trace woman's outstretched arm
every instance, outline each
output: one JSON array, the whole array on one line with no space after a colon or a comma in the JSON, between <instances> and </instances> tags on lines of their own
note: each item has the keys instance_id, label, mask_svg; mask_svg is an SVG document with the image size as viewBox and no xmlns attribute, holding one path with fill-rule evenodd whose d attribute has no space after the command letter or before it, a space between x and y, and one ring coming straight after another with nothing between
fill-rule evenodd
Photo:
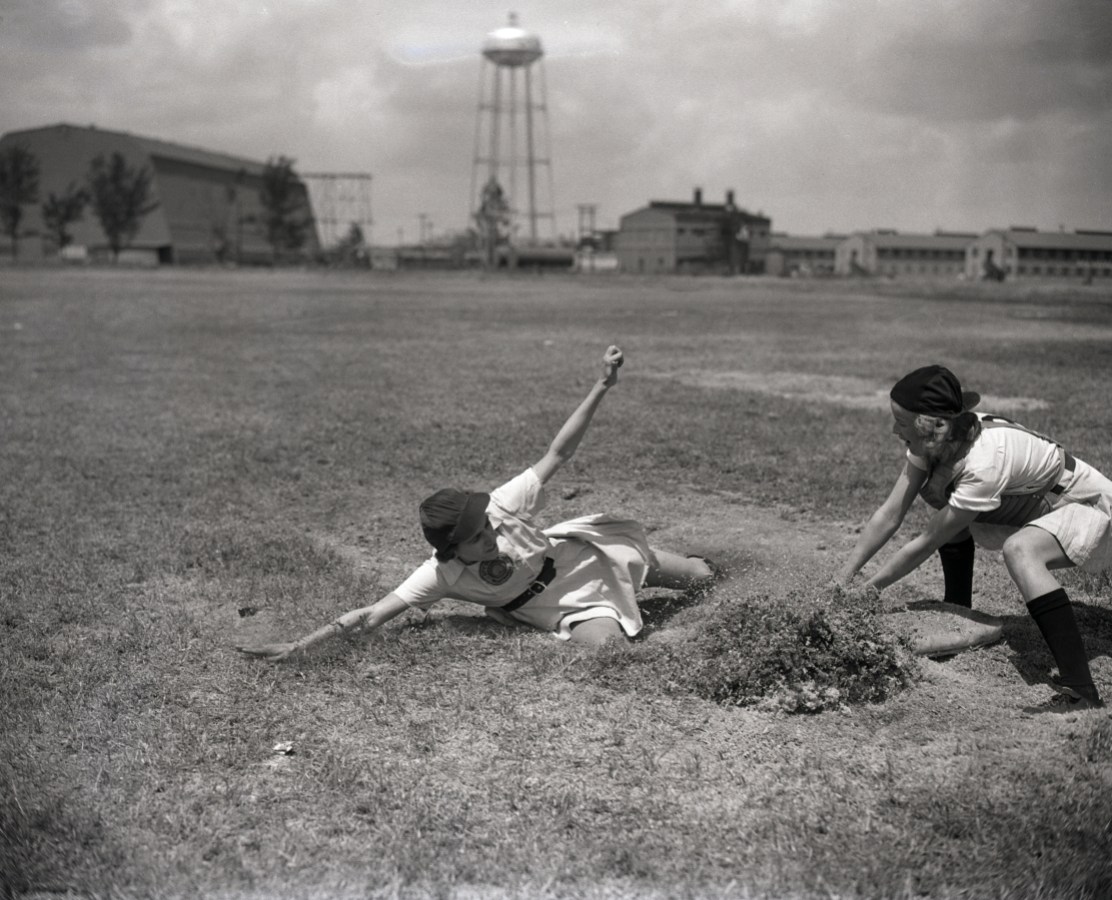
<instances>
[{"instance_id":1,"label":"woman's outstretched arm","mask_svg":"<svg viewBox=\"0 0 1112 900\"><path fill-rule=\"evenodd\" d=\"M280 661L338 634L350 632L356 629L367 631L373 630L408 609L408 605L395 594L390 593L372 605L347 612L332 622L293 642L236 646L238 650L246 655L271 661Z\"/></svg>"},{"instance_id":2,"label":"woman's outstretched arm","mask_svg":"<svg viewBox=\"0 0 1112 900\"><path fill-rule=\"evenodd\" d=\"M856 545L837 576L839 584L848 585L861 568L884 546L899 529L926 478L925 472L905 462L905 466L888 496L867 522Z\"/></svg>"},{"instance_id":3,"label":"woman's outstretched arm","mask_svg":"<svg viewBox=\"0 0 1112 900\"><path fill-rule=\"evenodd\" d=\"M542 483L547 482L556 471L571 459L587 430L594 414L606 393L618 381L618 368L623 364L623 354L619 347L611 345L603 356L603 375L592 387L587 396L566 421L550 445L544 456L532 467Z\"/></svg>"},{"instance_id":4,"label":"woman's outstretched arm","mask_svg":"<svg viewBox=\"0 0 1112 900\"><path fill-rule=\"evenodd\" d=\"M966 529L976 518L977 512L947 506L935 512L924 531L907 542L886 561L868 580L867 584L881 590L898 581L917 568L940 548Z\"/></svg>"}]
</instances>

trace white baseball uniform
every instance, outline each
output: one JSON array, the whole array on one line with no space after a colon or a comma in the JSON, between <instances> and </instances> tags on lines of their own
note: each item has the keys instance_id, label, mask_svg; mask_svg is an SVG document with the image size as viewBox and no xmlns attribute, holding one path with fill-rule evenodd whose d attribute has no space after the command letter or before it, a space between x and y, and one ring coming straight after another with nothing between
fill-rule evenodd
<instances>
[{"instance_id":1,"label":"white baseball uniform","mask_svg":"<svg viewBox=\"0 0 1112 900\"><path fill-rule=\"evenodd\" d=\"M465 565L456 558L442 563L433 555L420 566L393 592L412 608L427 609L443 598L455 598L488 607L501 607L520 596L540 574L547 556L554 562L555 575L544 590L510 613L514 618L567 640L573 624L602 616L616 619L629 637L637 634L643 625L635 597L647 575L651 554L643 528L637 522L600 515L584 516L543 530L534 519L547 502L543 485L531 467L492 492L486 513L493 527L499 551L498 559Z\"/></svg>"},{"instance_id":2,"label":"white baseball uniform","mask_svg":"<svg viewBox=\"0 0 1112 900\"><path fill-rule=\"evenodd\" d=\"M970 530L978 544L998 550L1006 537L1025 525L1033 525L1053 534L1072 563L1091 572L1112 568L1112 482L1091 466L1065 452L1056 442L1000 417L978 414L983 429L964 458L954 468L954 478L947 486L947 503L955 508L979 513ZM1007 522L1007 516L993 516L1011 500L1042 495L1042 508L1019 522ZM929 461L907 452L909 463L925 472L930 470Z\"/></svg>"}]
</instances>

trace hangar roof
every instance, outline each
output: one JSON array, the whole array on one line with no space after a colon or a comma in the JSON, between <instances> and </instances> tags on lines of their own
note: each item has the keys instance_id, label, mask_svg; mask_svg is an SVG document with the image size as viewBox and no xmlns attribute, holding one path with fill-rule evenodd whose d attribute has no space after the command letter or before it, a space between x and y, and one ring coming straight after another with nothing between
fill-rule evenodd
<instances>
[{"instance_id":1,"label":"hangar roof","mask_svg":"<svg viewBox=\"0 0 1112 900\"><path fill-rule=\"evenodd\" d=\"M103 140L116 140L129 143L146 155L224 170L245 170L251 174L261 175L265 168L265 163L231 155L209 151L194 147L109 129L102 129L95 126L78 126L65 123L55 125L9 132L4 135L5 142L18 141L21 136L34 137L47 137L51 132L67 136L72 133L94 135Z\"/></svg>"}]
</instances>

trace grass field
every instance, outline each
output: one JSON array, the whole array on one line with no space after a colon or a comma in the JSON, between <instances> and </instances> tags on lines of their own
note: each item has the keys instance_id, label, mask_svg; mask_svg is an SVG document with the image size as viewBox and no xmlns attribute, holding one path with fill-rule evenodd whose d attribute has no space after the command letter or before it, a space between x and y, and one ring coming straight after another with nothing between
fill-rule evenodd
<instances>
[{"instance_id":1,"label":"grass field","mask_svg":"<svg viewBox=\"0 0 1112 900\"><path fill-rule=\"evenodd\" d=\"M1103 898L1112 895L1112 721L1106 713L1035 714L1052 662L996 554L980 554L974 605L1006 620L1002 643L944 661L918 662L912 683L879 703L847 704L810 715L713 702L675 688L652 667L652 648L697 634L710 608L812 595L830 576L902 464L883 398L896 377L928 361L947 364L994 409L1054 435L1078 456L1112 473L1112 295L1097 288L697 279L650 280L458 275L0 269L0 897L655 898L872 897ZM415 521L418 500L442 486L491 488L536 460L598 373L602 350L613 341L628 358L579 453L551 488L547 522L603 510L642 520L657 547L712 555L732 571L703 608L664 594L646 599L646 634L627 650L588 654L538 633L503 629L460 603L400 618L374 635L345 639L296 661L270 666L234 652L244 638L291 638L384 594L429 553ZM1112 593L1106 580L1067 577L1102 693L1112 698ZM884 595L888 607L939 594L942 579L934 561Z\"/></svg>"}]
</instances>

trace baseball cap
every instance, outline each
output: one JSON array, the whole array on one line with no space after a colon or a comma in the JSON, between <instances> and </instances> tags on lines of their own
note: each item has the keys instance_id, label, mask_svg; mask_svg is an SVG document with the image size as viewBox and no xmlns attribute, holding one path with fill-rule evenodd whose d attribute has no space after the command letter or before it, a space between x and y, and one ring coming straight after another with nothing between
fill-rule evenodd
<instances>
[{"instance_id":1,"label":"baseball cap","mask_svg":"<svg viewBox=\"0 0 1112 900\"><path fill-rule=\"evenodd\" d=\"M929 365L915 370L901 378L890 392L891 399L909 412L933 415L952 416L973 408L980 402L980 395L974 392L963 392L959 380L949 369L940 365Z\"/></svg>"},{"instance_id":2,"label":"baseball cap","mask_svg":"<svg viewBox=\"0 0 1112 900\"><path fill-rule=\"evenodd\" d=\"M450 488L440 490L424 500L419 507L420 522L426 540L436 549L438 557L451 558L448 548L467 540L482 530L486 522L486 510L491 496L484 492L468 492Z\"/></svg>"}]
</instances>

